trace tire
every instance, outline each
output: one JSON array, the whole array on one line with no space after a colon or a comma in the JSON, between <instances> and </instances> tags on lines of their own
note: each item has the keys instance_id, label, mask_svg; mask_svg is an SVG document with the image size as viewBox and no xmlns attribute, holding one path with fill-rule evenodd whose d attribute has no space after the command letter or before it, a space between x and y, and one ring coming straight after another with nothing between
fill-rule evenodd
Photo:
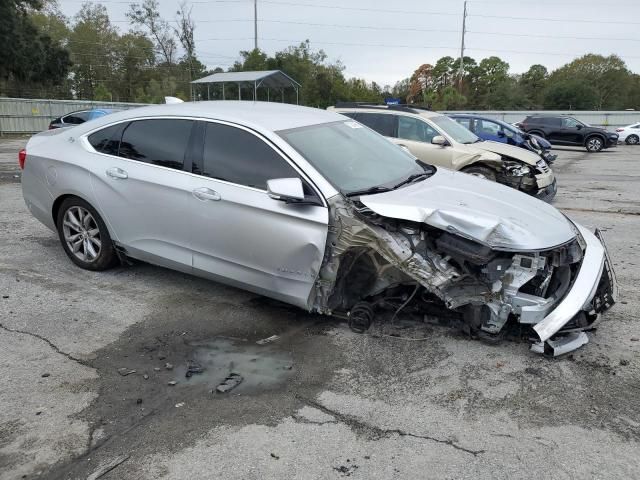
<instances>
[{"instance_id":1,"label":"tire","mask_svg":"<svg viewBox=\"0 0 640 480\"><path fill-rule=\"evenodd\" d=\"M625 141L627 145L637 145L639 142L640 144L640 137L637 135L633 134L628 136Z\"/></svg>"},{"instance_id":2,"label":"tire","mask_svg":"<svg viewBox=\"0 0 640 480\"><path fill-rule=\"evenodd\" d=\"M602 151L604 147L604 140L599 136L592 136L587 138L585 142L585 146L588 152L592 153L596 153Z\"/></svg>"},{"instance_id":3,"label":"tire","mask_svg":"<svg viewBox=\"0 0 640 480\"><path fill-rule=\"evenodd\" d=\"M491 181L496 182L496 175L495 171L487 167L478 165L476 166L470 166L461 171L465 173L485 179Z\"/></svg>"},{"instance_id":4,"label":"tire","mask_svg":"<svg viewBox=\"0 0 640 480\"><path fill-rule=\"evenodd\" d=\"M87 202L77 197L69 197L62 202L58 211L56 222L59 238L65 252L72 262L83 269L95 271L107 270L118 264L118 257L114 246L105 223L95 209Z\"/></svg>"}]
</instances>

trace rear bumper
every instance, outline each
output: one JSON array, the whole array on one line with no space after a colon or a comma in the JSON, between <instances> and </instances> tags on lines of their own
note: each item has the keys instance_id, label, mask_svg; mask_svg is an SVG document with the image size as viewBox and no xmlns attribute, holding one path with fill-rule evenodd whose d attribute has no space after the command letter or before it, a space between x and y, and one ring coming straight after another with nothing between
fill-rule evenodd
<instances>
[{"instance_id":1,"label":"rear bumper","mask_svg":"<svg viewBox=\"0 0 640 480\"><path fill-rule=\"evenodd\" d=\"M577 325L570 325L572 331L590 328L599 314L609 309L616 301L618 292L617 283L610 259L601 233L597 229L594 234L580 225L576 225L586 243L585 253L578 273L569 291L556 307L540 321L533 328L540 342L546 342L562 330L577 316L586 317L587 321L573 322Z\"/></svg>"}]
</instances>

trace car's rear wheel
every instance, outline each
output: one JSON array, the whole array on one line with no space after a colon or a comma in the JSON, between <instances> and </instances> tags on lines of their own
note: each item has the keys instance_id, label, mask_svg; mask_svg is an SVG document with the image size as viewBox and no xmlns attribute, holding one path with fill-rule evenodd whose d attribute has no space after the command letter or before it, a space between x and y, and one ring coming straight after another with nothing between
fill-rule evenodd
<instances>
[{"instance_id":1,"label":"car's rear wheel","mask_svg":"<svg viewBox=\"0 0 640 480\"><path fill-rule=\"evenodd\" d=\"M638 135L629 135L626 139L626 143L629 145L637 145L639 142L640 144L640 139Z\"/></svg>"},{"instance_id":2,"label":"car's rear wheel","mask_svg":"<svg viewBox=\"0 0 640 480\"><path fill-rule=\"evenodd\" d=\"M604 147L604 142L601 137L597 136L588 137L585 145L588 152L593 153L600 152Z\"/></svg>"},{"instance_id":3,"label":"car's rear wheel","mask_svg":"<svg viewBox=\"0 0 640 480\"><path fill-rule=\"evenodd\" d=\"M487 167L483 166L471 166L463 170L463 172L468 174L492 181L496 182L496 173L491 169Z\"/></svg>"},{"instance_id":4,"label":"car's rear wheel","mask_svg":"<svg viewBox=\"0 0 640 480\"><path fill-rule=\"evenodd\" d=\"M117 263L118 259L114 246L106 226L97 211L87 202L77 197L69 197L62 202L58 211L56 222L60 240L67 255L75 264L84 269L97 271L104 270L112 267Z\"/></svg>"}]
</instances>

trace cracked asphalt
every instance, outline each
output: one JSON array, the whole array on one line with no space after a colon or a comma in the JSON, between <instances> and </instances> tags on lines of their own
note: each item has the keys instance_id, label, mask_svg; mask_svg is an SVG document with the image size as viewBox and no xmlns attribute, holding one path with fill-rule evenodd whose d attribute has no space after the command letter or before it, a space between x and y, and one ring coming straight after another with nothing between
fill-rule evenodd
<instances>
[{"instance_id":1,"label":"cracked asphalt","mask_svg":"<svg viewBox=\"0 0 640 480\"><path fill-rule=\"evenodd\" d=\"M447 479L576 478L640 478L640 324L636 316L640 308L640 147L623 146L593 156L579 149L561 149L555 166L560 191L554 205L584 225L603 228L621 288L620 302L608 312L586 346L566 358L548 359L532 354L525 343L507 340L495 346L469 339L452 328L432 323L391 326L379 322L365 335L354 334L341 322L304 312L230 287L137 262L102 274L80 270L66 258L55 234L32 218L23 204L15 158L25 139L0 139L0 479L144 479L421 478ZM231 370L242 374L244 382L227 394L216 393L215 388ZM196 360L206 371L186 378L187 362ZM255 343L274 334L280 338L263 346Z\"/></svg>"}]
</instances>

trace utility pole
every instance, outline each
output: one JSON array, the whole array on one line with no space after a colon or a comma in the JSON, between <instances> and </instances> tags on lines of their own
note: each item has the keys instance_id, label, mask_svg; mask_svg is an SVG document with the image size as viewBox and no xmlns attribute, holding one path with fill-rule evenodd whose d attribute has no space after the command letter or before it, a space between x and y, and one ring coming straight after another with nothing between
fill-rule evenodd
<instances>
[{"instance_id":1,"label":"utility pole","mask_svg":"<svg viewBox=\"0 0 640 480\"><path fill-rule=\"evenodd\" d=\"M257 17L258 13L257 8L257 0L254 0L254 49L257 50L258 48L258 38L257 21L258 23Z\"/></svg>"},{"instance_id":2,"label":"utility pole","mask_svg":"<svg viewBox=\"0 0 640 480\"><path fill-rule=\"evenodd\" d=\"M459 76L459 81L460 89L462 86L462 82L464 74L464 61L465 39L466 29L467 7L467 1L465 0L464 3L463 19L462 24L461 47L460 57Z\"/></svg>"}]
</instances>

